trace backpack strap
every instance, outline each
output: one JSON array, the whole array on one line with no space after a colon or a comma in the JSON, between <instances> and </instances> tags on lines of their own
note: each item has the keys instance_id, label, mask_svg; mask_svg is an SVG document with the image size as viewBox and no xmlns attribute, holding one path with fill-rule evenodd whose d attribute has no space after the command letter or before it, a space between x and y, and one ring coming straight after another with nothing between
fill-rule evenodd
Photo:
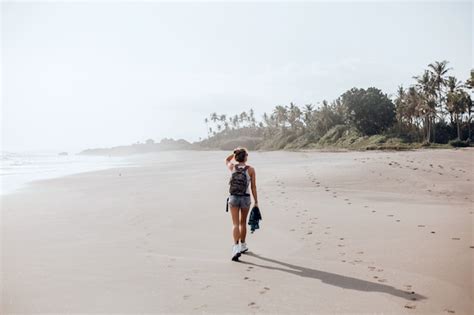
<instances>
[{"instance_id":1,"label":"backpack strap","mask_svg":"<svg viewBox=\"0 0 474 315\"><path fill-rule=\"evenodd\" d=\"M249 165L245 165L245 167L244 168L238 167L238 164L235 164L234 167L234 171L247 171L249 169Z\"/></svg>"}]
</instances>

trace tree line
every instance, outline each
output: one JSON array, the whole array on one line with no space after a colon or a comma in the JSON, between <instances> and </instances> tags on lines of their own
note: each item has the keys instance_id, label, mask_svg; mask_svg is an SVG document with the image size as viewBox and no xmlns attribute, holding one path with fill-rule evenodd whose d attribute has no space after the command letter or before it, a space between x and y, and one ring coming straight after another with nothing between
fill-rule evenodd
<instances>
[{"instance_id":1,"label":"tree line","mask_svg":"<svg viewBox=\"0 0 474 315\"><path fill-rule=\"evenodd\" d=\"M253 109L231 116L214 113L204 119L208 129L208 139L217 136L235 136L239 130L252 131L266 139L278 138L292 141L298 138L304 138L306 142L315 142L336 126L342 125L354 129L363 136L369 136L382 134L400 138L407 142L444 143L453 140L469 142L472 138L471 131L473 104L471 97L474 80L474 73L471 69L470 79L462 81L451 75L448 61L437 61L428 65L422 74L413 77L414 83L407 88L399 86L393 98L374 87L366 88L352 88L331 102L325 100L318 106L308 104L301 107L291 103L287 106L277 105L270 114L264 113L260 121L256 120Z\"/></svg>"}]
</instances>

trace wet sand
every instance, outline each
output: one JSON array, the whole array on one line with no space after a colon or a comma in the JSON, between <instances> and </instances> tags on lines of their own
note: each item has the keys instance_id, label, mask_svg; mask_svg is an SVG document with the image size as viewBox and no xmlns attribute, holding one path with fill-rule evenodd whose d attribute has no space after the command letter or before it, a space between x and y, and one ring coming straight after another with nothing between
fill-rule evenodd
<instances>
[{"instance_id":1,"label":"wet sand","mask_svg":"<svg viewBox=\"0 0 474 315\"><path fill-rule=\"evenodd\" d=\"M250 251L240 257L240 262L231 262L232 235L230 214L225 212L228 172L223 163L228 152L169 152L137 158L138 167L105 170L32 183L28 188L3 196L1 213L2 295L0 313L363 313L406 314L473 314L474 244L472 230L474 219L474 149L456 150L428 150L408 152L273 152L251 153L249 161L256 169L262 215L261 229L246 236Z\"/></svg>"}]
</instances>

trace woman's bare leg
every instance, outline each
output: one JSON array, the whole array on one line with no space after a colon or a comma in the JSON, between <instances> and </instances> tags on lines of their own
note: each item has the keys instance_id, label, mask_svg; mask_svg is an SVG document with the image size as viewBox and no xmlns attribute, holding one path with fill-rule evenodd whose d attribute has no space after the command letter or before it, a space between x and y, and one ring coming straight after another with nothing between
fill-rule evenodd
<instances>
[{"instance_id":1,"label":"woman's bare leg","mask_svg":"<svg viewBox=\"0 0 474 315\"><path fill-rule=\"evenodd\" d=\"M245 242L246 234L247 230L246 226L247 220L247 216L249 212L249 208L243 208L241 209L240 226L240 238L241 242Z\"/></svg>"},{"instance_id":2,"label":"woman's bare leg","mask_svg":"<svg viewBox=\"0 0 474 315\"><path fill-rule=\"evenodd\" d=\"M238 244L240 236L239 225L239 208L237 207L231 207L231 214L233 225L233 235L234 243L237 244Z\"/></svg>"}]
</instances>

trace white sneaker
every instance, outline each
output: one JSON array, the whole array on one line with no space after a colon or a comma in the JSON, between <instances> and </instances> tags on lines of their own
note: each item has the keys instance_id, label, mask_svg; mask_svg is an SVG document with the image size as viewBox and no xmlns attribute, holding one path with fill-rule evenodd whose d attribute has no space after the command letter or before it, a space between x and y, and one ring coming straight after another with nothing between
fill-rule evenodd
<instances>
[{"instance_id":1,"label":"white sneaker","mask_svg":"<svg viewBox=\"0 0 474 315\"><path fill-rule=\"evenodd\" d=\"M232 259L233 261L237 261L239 256L241 256L240 250L240 246L239 244L235 244L233 245L232 254Z\"/></svg>"},{"instance_id":2,"label":"white sneaker","mask_svg":"<svg viewBox=\"0 0 474 315\"><path fill-rule=\"evenodd\" d=\"M249 250L248 249L248 248L245 242L244 243L240 243L240 253L244 253Z\"/></svg>"}]
</instances>

